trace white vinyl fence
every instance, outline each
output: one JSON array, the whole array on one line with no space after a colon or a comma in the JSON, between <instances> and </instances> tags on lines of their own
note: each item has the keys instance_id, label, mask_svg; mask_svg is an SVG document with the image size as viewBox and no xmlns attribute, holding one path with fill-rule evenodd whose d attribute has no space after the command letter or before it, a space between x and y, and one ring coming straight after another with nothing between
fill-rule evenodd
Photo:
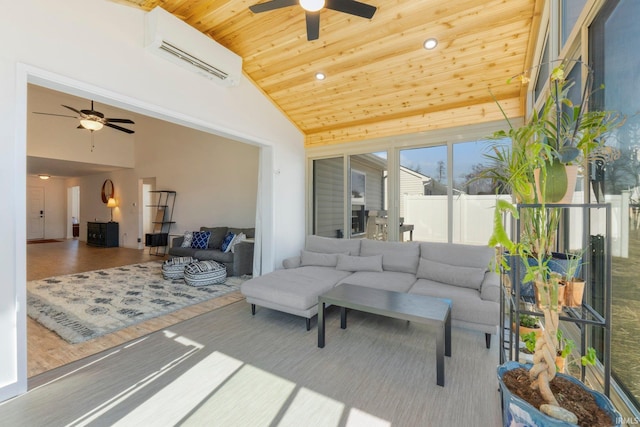
<instances>
[{"instance_id":1,"label":"white vinyl fence","mask_svg":"<svg viewBox=\"0 0 640 427\"><path fill-rule=\"evenodd\" d=\"M478 245L486 245L491 235L493 226L493 218L497 197L493 195L469 195L463 194L453 198L453 242ZM403 211L400 216L404 217L404 224L414 224L413 241L427 241L446 242L448 238L448 222L447 195L428 196L418 195L403 195ZM605 202L612 205L611 231L612 251L612 256L628 258L628 240L630 211L629 204L629 194L618 195L606 196ZM583 247L582 236L582 209L571 209L570 217L571 231L570 249L575 250ZM605 234L606 220L604 213L598 214L592 210L591 225L591 235ZM579 203L583 198L582 192L576 192L574 199L575 203ZM511 196L499 196L509 201ZM507 230L510 230L510 224L506 224Z\"/></svg>"}]
</instances>

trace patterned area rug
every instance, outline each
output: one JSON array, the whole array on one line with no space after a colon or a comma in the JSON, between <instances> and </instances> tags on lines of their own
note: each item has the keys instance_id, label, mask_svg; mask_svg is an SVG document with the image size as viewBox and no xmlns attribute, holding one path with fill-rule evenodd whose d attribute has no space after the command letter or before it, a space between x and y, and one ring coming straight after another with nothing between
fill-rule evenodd
<instances>
[{"instance_id":1,"label":"patterned area rug","mask_svg":"<svg viewBox=\"0 0 640 427\"><path fill-rule=\"evenodd\" d=\"M144 263L82 273L48 278L27 283L27 295L28 315L72 344L79 343L182 308L221 296L227 293L238 290L243 279L236 277L228 277L225 284L220 284L197 287L187 286L183 280L164 280L161 269L162 262L153 261Z\"/></svg>"}]
</instances>

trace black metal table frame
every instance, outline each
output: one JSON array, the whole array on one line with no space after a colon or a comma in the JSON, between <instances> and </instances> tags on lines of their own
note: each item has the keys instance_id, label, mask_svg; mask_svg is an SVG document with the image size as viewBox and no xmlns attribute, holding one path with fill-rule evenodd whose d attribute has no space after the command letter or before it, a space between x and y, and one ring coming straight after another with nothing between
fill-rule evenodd
<instances>
[{"instance_id":1,"label":"black metal table frame","mask_svg":"<svg viewBox=\"0 0 640 427\"><path fill-rule=\"evenodd\" d=\"M341 315L341 328L346 330L347 322L347 309L351 309L409 321L413 321L433 326L436 330L436 353L437 385L444 386L445 380L444 355L451 357L451 301L447 299L430 297L416 294L410 294L346 284L342 284L319 296L318 303L318 348L325 348L325 309L327 304L339 306Z\"/></svg>"}]
</instances>

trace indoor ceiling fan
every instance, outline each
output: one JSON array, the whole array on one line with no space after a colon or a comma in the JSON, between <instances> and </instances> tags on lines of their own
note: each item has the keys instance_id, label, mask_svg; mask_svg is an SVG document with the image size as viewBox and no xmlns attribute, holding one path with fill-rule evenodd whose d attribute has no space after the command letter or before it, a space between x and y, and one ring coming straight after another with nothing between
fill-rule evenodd
<instances>
[{"instance_id":1,"label":"indoor ceiling fan","mask_svg":"<svg viewBox=\"0 0 640 427\"><path fill-rule=\"evenodd\" d=\"M377 8L373 6L353 0L271 0L266 2L253 5L248 8L254 13L259 13L291 6L299 4L305 11L307 34L307 39L311 41L319 38L319 30L320 10L325 8L357 16L369 19L371 19L376 12Z\"/></svg>"},{"instance_id":2,"label":"indoor ceiling fan","mask_svg":"<svg viewBox=\"0 0 640 427\"><path fill-rule=\"evenodd\" d=\"M92 131L100 130L105 126L130 134L134 134L134 131L114 124L115 123L135 124L132 120L128 119L109 118L105 118L103 113L94 110L94 101L91 101L91 110L78 110L72 107L65 105L61 105L77 114L77 116L66 115L50 113L34 112L36 114L48 115L73 118L81 120L78 129L86 129Z\"/></svg>"}]
</instances>

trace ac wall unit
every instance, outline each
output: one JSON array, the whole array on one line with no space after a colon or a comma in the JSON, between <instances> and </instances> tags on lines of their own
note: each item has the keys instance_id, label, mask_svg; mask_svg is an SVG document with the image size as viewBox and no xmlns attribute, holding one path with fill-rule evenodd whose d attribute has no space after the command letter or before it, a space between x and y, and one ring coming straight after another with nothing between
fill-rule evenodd
<instances>
[{"instance_id":1,"label":"ac wall unit","mask_svg":"<svg viewBox=\"0 0 640 427\"><path fill-rule=\"evenodd\" d=\"M240 81L242 66L242 58L160 7L156 7L145 15L145 46L147 50L201 75L224 86L237 86Z\"/></svg>"}]
</instances>

